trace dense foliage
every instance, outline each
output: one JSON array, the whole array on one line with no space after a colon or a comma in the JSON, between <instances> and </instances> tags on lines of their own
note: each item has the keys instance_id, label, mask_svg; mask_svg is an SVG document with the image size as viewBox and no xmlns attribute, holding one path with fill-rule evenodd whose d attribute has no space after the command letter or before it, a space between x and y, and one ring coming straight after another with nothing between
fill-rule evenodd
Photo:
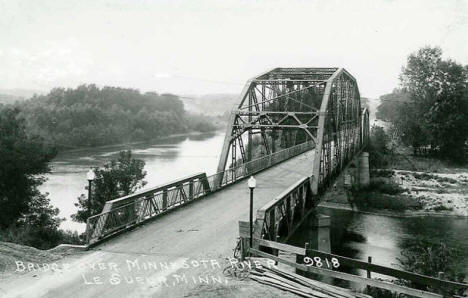
<instances>
[{"instance_id":1,"label":"dense foliage","mask_svg":"<svg viewBox=\"0 0 468 298\"><path fill-rule=\"evenodd\" d=\"M409 102L410 98L408 93L401 89L394 89L391 93L383 95L380 98L381 103L377 108L376 114L376 118L384 121L395 122L398 120L399 110L404 104Z\"/></svg>"},{"instance_id":2,"label":"dense foliage","mask_svg":"<svg viewBox=\"0 0 468 298\"><path fill-rule=\"evenodd\" d=\"M404 270L428 276L439 277L439 273L443 273L443 279L463 283L465 276L464 272L463 262L460 262L460 251L457 249L449 247L444 243L436 243L427 239L417 238L403 242L405 246L401 252L402 258L398 259L401 265ZM411 282L406 283L410 286L424 290L438 290L436 289ZM449 292L450 296L455 294L462 295L462 291L453 290Z\"/></svg>"},{"instance_id":3,"label":"dense foliage","mask_svg":"<svg viewBox=\"0 0 468 298\"><path fill-rule=\"evenodd\" d=\"M30 202L40 194L36 187L44 181L39 175L47 173L49 170L47 163L55 156L55 151L43 143L41 138L36 136L29 136L26 132L24 119L20 118L20 111L16 108L8 107L0 108L0 219L0 227L5 228L11 223L16 221L24 214L28 213L31 208Z\"/></svg>"},{"instance_id":4,"label":"dense foliage","mask_svg":"<svg viewBox=\"0 0 468 298\"><path fill-rule=\"evenodd\" d=\"M48 95L38 96L19 104L23 115L27 121L27 127L32 133L42 136L47 142L55 145L60 149L65 149L77 147L105 145L119 143L148 140L177 133L183 133L196 130L203 131L215 130L215 128L209 121L200 116L189 115L185 113L184 106L177 96L169 94L158 94L154 92L141 93L137 90L112 87L99 88L94 85L83 85L73 89L55 88Z\"/></svg>"},{"instance_id":5,"label":"dense foliage","mask_svg":"<svg viewBox=\"0 0 468 298\"><path fill-rule=\"evenodd\" d=\"M51 205L46 194L41 194L37 188L44 180L41 175L49 172L48 163L56 154L54 149L44 144L42 138L27 133L24 119L20 117L20 109L9 106L0 106L0 232L0 241L12 241L41 248L47 248L57 245L64 235L58 228L61 221L57 216L59 211Z\"/></svg>"},{"instance_id":6,"label":"dense foliage","mask_svg":"<svg viewBox=\"0 0 468 298\"><path fill-rule=\"evenodd\" d=\"M393 121L402 141L405 145L413 146L415 153L428 149L432 152L459 162L464 159L465 144L468 138L468 68L461 65L449 59L442 59L442 51L438 48L425 47L408 56L407 65L403 68L400 78L403 89L381 97L386 100L376 113L381 120Z\"/></svg>"},{"instance_id":7,"label":"dense foliage","mask_svg":"<svg viewBox=\"0 0 468 298\"><path fill-rule=\"evenodd\" d=\"M387 154L388 152L388 137L384 129L379 126L373 125L371 128L368 148L369 154L369 162L372 167L379 168L385 166L388 162Z\"/></svg>"},{"instance_id":8,"label":"dense foliage","mask_svg":"<svg viewBox=\"0 0 468 298\"><path fill-rule=\"evenodd\" d=\"M106 201L130 194L142 187L147 183L143 180L147 173L143 169L145 164L144 161L132 158L131 151L121 151L117 159L112 159L101 168L94 168L95 179L92 183L91 192L91 200L83 194L78 199L78 203L74 204L78 209L77 213L71 216L76 221L85 223L87 218L101 212Z\"/></svg>"}]
</instances>

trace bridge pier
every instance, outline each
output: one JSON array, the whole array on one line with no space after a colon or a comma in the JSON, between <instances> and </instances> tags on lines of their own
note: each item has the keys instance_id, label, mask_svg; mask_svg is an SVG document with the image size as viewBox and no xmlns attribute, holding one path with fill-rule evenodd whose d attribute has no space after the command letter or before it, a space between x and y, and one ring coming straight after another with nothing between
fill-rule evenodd
<instances>
[{"instance_id":1,"label":"bridge pier","mask_svg":"<svg viewBox=\"0 0 468 298\"><path fill-rule=\"evenodd\" d=\"M370 181L369 162L369 153L367 152L362 152L359 157L359 166L358 164L359 172L359 186L361 187L365 187L369 186Z\"/></svg>"},{"instance_id":2,"label":"bridge pier","mask_svg":"<svg viewBox=\"0 0 468 298\"><path fill-rule=\"evenodd\" d=\"M316 213L311 215L314 218L309 221L310 227L310 234L308 235L309 243L309 248L321 251L331 253L330 234L330 216L325 215Z\"/></svg>"},{"instance_id":3,"label":"bridge pier","mask_svg":"<svg viewBox=\"0 0 468 298\"><path fill-rule=\"evenodd\" d=\"M359 156L355 157L353 161L351 162L349 167L344 171L344 188L355 188L359 189L368 186L370 182L369 161L369 152L362 152Z\"/></svg>"},{"instance_id":4,"label":"bridge pier","mask_svg":"<svg viewBox=\"0 0 468 298\"><path fill-rule=\"evenodd\" d=\"M305 227L305 231L303 237L301 234L301 239L307 239L308 246L306 248L320 251L328 253L331 253L330 229L331 221L330 216L314 212L310 214L308 219L304 221ZM303 264L304 262L303 256L297 255L296 258L296 263ZM311 258L318 257L313 252L306 250L306 256ZM298 272L299 270L295 270Z\"/></svg>"}]
</instances>

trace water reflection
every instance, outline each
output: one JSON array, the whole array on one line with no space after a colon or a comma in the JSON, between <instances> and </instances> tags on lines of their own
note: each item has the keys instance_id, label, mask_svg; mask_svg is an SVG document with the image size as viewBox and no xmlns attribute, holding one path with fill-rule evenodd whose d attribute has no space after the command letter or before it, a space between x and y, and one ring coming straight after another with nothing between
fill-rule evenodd
<instances>
[{"instance_id":1,"label":"water reflection","mask_svg":"<svg viewBox=\"0 0 468 298\"><path fill-rule=\"evenodd\" d=\"M401 258L400 251L411 242L418 238L424 238L436 243L441 242L445 243L448 247L457 249L460 253L459 257L460 268L464 268L466 274L468 274L468 218L445 217L439 216L409 217L391 217L359 213L346 210L340 210L320 208L320 213L331 216L331 227L330 231L331 251L335 254L366 261L368 256L372 256L372 262L401 269L397 258ZM314 218L309 219L301 226L291 238L289 243L293 245L303 247L305 242L309 242L311 226L309 222ZM367 272L347 267L341 267L342 271L365 276ZM345 282L333 281L343 286L350 286ZM381 276L373 273L372 277L390 278L386 276Z\"/></svg>"},{"instance_id":2,"label":"water reflection","mask_svg":"<svg viewBox=\"0 0 468 298\"><path fill-rule=\"evenodd\" d=\"M60 209L60 216L67 220L60 226L65 229L84 231L84 225L71 221L70 215L76 212L74 204L81 193L86 193L84 188L87 184L86 173L90 167L101 166L110 159L117 156L120 151L131 149L135 157L145 161L145 168L147 175L145 179L148 183L146 187L154 186L192 174L199 172L205 172L209 175L215 172L224 136L224 134L220 132L195 135L174 137L163 140L144 143L102 147L70 151L59 154L51 164L52 170L51 174L47 175L48 181L39 188L43 192L48 192L52 204Z\"/></svg>"}]
</instances>

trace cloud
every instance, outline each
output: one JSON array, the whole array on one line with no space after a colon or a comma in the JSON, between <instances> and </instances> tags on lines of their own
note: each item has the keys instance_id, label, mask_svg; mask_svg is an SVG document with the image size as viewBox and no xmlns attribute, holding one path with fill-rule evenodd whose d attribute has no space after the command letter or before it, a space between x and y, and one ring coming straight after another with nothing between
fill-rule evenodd
<instances>
[{"instance_id":1,"label":"cloud","mask_svg":"<svg viewBox=\"0 0 468 298\"><path fill-rule=\"evenodd\" d=\"M5 86L9 83L16 85L19 80L22 84L32 86L36 88L48 88L63 84L79 81L89 73L94 63L93 59L82 49L77 41L71 38L63 41L54 41L44 42L39 45L32 46L27 48L11 47L5 49L2 53L2 61L0 61L0 79Z\"/></svg>"},{"instance_id":2,"label":"cloud","mask_svg":"<svg viewBox=\"0 0 468 298\"><path fill-rule=\"evenodd\" d=\"M156 79L161 79L172 78L173 76L173 75L166 73L156 73L152 75L154 76L153 77Z\"/></svg>"}]
</instances>

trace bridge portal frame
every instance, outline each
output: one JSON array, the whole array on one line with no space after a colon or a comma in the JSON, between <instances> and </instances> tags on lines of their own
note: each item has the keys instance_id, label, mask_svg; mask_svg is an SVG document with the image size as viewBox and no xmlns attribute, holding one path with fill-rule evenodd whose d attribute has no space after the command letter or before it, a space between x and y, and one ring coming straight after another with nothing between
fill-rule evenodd
<instances>
[{"instance_id":1,"label":"bridge portal frame","mask_svg":"<svg viewBox=\"0 0 468 298\"><path fill-rule=\"evenodd\" d=\"M239 105L232 110L229 121L218 166L218 173L225 171L229 156L231 156L230 168L236 166L239 162L244 163L252 160L253 135L260 135L263 150L268 154L275 152L278 135L286 147L297 145L298 133L302 131L305 141L314 141L316 153L311 170L312 179L311 188L314 195L322 191L362 147L366 145L369 133L369 115L367 109L361 109L360 95L357 83L354 77L343 68L276 68L248 80L241 93ZM239 158L237 154L238 150L241 154ZM249 147L245 148L245 141Z\"/></svg>"}]
</instances>

